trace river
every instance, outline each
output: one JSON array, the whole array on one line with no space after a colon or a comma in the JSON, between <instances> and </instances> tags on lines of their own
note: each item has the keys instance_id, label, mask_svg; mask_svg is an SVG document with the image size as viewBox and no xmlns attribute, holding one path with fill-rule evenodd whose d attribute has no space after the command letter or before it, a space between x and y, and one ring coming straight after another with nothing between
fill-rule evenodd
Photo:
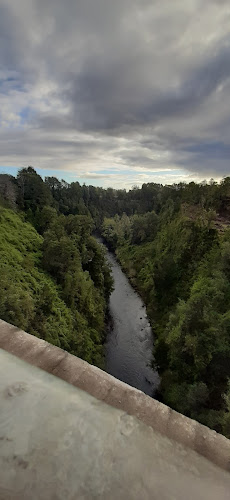
<instances>
[{"instance_id":1,"label":"river","mask_svg":"<svg viewBox=\"0 0 230 500\"><path fill-rule=\"evenodd\" d=\"M111 266L114 283L114 290L110 296L109 307L110 319L108 327L106 346L106 371L118 379L138 389L151 396L153 396L159 384L159 374L150 367L153 359L153 333L146 312L145 306L141 298L133 288L117 261L114 255L105 246L107 259ZM102 240L98 238L98 240L102 245Z\"/></svg>"}]
</instances>

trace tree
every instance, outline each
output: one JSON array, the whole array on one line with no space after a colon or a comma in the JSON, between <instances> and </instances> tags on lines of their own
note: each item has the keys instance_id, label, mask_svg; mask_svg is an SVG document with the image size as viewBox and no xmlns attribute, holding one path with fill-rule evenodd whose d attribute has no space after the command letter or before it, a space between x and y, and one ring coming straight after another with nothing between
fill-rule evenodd
<instances>
[{"instance_id":1,"label":"tree","mask_svg":"<svg viewBox=\"0 0 230 500\"><path fill-rule=\"evenodd\" d=\"M154 211L145 213L144 215L134 215L131 220L132 228L132 238L131 240L133 244L139 244L145 241L152 241L155 237L157 233L158 223L158 217Z\"/></svg>"},{"instance_id":2,"label":"tree","mask_svg":"<svg viewBox=\"0 0 230 500\"><path fill-rule=\"evenodd\" d=\"M17 178L17 182L19 189L18 203L20 207L26 211L30 209L34 215L37 209L41 210L44 206L52 204L52 197L50 191L48 187L43 181L41 177L36 172L32 167L22 168L18 173Z\"/></svg>"},{"instance_id":3,"label":"tree","mask_svg":"<svg viewBox=\"0 0 230 500\"><path fill-rule=\"evenodd\" d=\"M3 200L7 202L9 207L15 209L16 209L17 192L17 188L14 177L6 174L0 174L0 196Z\"/></svg>"}]
</instances>

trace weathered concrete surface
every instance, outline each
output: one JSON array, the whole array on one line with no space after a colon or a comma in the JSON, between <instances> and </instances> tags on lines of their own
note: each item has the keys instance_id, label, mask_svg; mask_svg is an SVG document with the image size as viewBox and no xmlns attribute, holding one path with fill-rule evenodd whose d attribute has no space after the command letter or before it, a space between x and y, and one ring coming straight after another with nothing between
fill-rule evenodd
<instances>
[{"instance_id":1,"label":"weathered concrete surface","mask_svg":"<svg viewBox=\"0 0 230 500\"><path fill-rule=\"evenodd\" d=\"M196 451L224 469L230 471L230 441L223 436L192 420L174 411L165 405L147 396L140 391L118 380L99 369L64 351L22 331L15 327L0 320L0 347L24 360L49 372L81 389L112 406L126 411L129 415L133 415L146 424L162 434Z\"/></svg>"},{"instance_id":2,"label":"weathered concrete surface","mask_svg":"<svg viewBox=\"0 0 230 500\"><path fill-rule=\"evenodd\" d=\"M229 500L230 484L230 474L216 466L195 452L161 435L135 418L96 399L88 394L0 349L0 500L7 500L93 500L173 500Z\"/></svg>"}]
</instances>

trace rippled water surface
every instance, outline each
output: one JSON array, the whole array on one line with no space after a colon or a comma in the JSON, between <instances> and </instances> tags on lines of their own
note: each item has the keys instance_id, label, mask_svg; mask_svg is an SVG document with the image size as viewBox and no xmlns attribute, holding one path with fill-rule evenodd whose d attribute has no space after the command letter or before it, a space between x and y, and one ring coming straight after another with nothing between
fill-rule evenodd
<instances>
[{"instance_id":1,"label":"rippled water surface","mask_svg":"<svg viewBox=\"0 0 230 500\"><path fill-rule=\"evenodd\" d=\"M147 317L146 310L142 300L133 288L116 260L114 255L106 249L107 254L107 258L111 265L115 289L111 295L109 305L111 320L109 325L106 346L106 370L115 377L141 390L147 394L152 396L159 383L159 377L157 373L153 371L151 367L153 342L153 333Z\"/></svg>"}]
</instances>

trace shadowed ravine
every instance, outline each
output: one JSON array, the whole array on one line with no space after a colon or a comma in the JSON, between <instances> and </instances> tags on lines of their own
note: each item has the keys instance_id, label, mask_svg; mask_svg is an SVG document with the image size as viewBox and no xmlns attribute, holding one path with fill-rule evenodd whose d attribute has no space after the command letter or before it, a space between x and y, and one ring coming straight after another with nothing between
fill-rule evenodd
<instances>
[{"instance_id":1,"label":"shadowed ravine","mask_svg":"<svg viewBox=\"0 0 230 500\"><path fill-rule=\"evenodd\" d=\"M107 258L112 268L112 273L114 281L114 290L111 295L109 304L110 320L109 322L106 346L106 368L107 372L126 383L141 390L149 395L153 395L159 383L159 375L151 369L151 364L153 357L152 353L153 343L153 335L151 327L147 317L146 310L142 300L132 287L113 254L105 246ZM102 240L98 238L98 242L102 243Z\"/></svg>"}]
</instances>

